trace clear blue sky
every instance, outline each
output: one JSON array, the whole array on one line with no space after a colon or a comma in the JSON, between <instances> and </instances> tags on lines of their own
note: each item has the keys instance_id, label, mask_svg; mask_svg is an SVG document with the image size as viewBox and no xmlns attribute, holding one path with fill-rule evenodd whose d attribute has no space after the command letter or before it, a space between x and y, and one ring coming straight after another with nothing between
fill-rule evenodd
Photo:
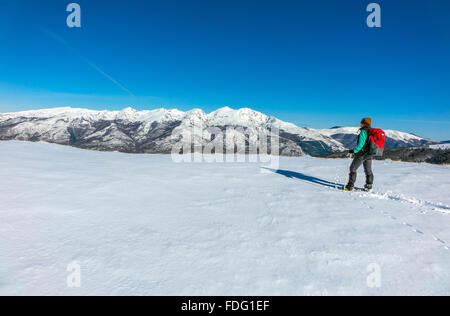
<instances>
[{"instance_id":1,"label":"clear blue sky","mask_svg":"<svg viewBox=\"0 0 450 316\"><path fill-rule=\"evenodd\" d=\"M382 29L369 29L366 24L366 6L373 1L351 0L266 1L262 0L112 0L2 0L0 4L0 112L14 111L61 106L84 107L94 109L120 109L130 106L140 110L167 107L185 110L199 107L208 112L223 106L252 108L302 126L325 128L338 125L357 125L362 116L371 116L377 127L401 130L440 140L450 139L450 0L401 0L377 1L382 7ZM82 10L82 29L71 29L66 26L66 6L71 2L80 3Z\"/></svg>"}]
</instances>

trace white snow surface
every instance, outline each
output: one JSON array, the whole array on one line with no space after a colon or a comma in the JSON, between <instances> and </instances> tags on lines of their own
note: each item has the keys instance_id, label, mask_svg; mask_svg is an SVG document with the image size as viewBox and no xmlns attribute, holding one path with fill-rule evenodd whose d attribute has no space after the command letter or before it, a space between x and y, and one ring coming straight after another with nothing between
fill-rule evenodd
<instances>
[{"instance_id":1,"label":"white snow surface","mask_svg":"<svg viewBox=\"0 0 450 316\"><path fill-rule=\"evenodd\" d=\"M450 149L450 143L446 143L442 144L430 145L430 148L437 149L445 150Z\"/></svg>"},{"instance_id":2,"label":"white snow surface","mask_svg":"<svg viewBox=\"0 0 450 316\"><path fill-rule=\"evenodd\" d=\"M2 246L0 257L0 294L41 295L389 295L450 294L450 166L382 161L374 162L375 188L373 193L345 192L333 188L335 182L343 184L346 180L350 161L312 158L281 158L279 170L263 173L258 163L174 163L169 155L136 155L89 151L57 145L11 141L0 143L0 238ZM81 266L81 288L67 287L68 264L76 262ZM371 263L380 266L381 288L371 288L366 285L371 271L366 270ZM364 178L360 170L357 186L363 186Z\"/></svg>"}]
</instances>

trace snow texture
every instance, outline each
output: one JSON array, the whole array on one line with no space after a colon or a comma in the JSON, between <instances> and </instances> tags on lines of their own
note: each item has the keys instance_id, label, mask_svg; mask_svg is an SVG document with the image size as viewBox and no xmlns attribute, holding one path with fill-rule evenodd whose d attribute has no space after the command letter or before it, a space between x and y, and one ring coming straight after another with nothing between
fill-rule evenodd
<instances>
[{"instance_id":1,"label":"snow texture","mask_svg":"<svg viewBox=\"0 0 450 316\"><path fill-rule=\"evenodd\" d=\"M430 148L436 149L447 150L445 149L450 149L450 144L448 143L443 143L445 144L441 144L431 145Z\"/></svg>"},{"instance_id":2,"label":"snow texture","mask_svg":"<svg viewBox=\"0 0 450 316\"><path fill-rule=\"evenodd\" d=\"M139 155L90 151L57 145L11 141L0 143L0 239L2 243L0 262L0 294L44 295L325 295L450 294L450 166L382 161L374 161L375 187L374 193L344 192L334 188L346 182L349 160L328 160L309 157L294 158L282 157L279 170L261 170L261 165L254 163L173 163L170 155ZM81 266L81 288L67 287L68 265L74 262ZM372 263L380 267L381 287L367 287L368 270ZM360 172L357 185L362 187L364 178Z\"/></svg>"}]
</instances>

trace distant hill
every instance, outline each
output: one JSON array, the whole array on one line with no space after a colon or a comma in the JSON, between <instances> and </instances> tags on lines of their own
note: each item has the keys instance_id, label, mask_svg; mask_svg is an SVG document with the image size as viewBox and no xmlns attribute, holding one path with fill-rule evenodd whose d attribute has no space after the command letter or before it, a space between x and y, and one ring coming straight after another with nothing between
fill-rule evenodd
<instances>
[{"instance_id":1,"label":"distant hill","mask_svg":"<svg viewBox=\"0 0 450 316\"><path fill-rule=\"evenodd\" d=\"M424 162L434 164L450 164L450 148L443 149L424 147L420 147L416 148L395 148L385 149L383 157L373 159L380 160L388 160L408 162ZM343 152L338 153L333 153L321 156L323 158L347 158L349 153Z\"/></svg>"},{"instance_id":2,"label":"distant hill","mask_svg":"<svg viewBox=\"0 0 450 316\"><path fill-rule=\"evenodd\" d=\"M393 130L385 130L386 134L386 148L392 148L413 147L430 145L437 144L438 142L409 133L402 132ZM348 149L352 149L356 147L358 134L359 134L359 128L355 127L336 127L329 129L324 129L318 130L323 134L332 138L340 142L344 146Z\"/></svg>"}]
</instances>

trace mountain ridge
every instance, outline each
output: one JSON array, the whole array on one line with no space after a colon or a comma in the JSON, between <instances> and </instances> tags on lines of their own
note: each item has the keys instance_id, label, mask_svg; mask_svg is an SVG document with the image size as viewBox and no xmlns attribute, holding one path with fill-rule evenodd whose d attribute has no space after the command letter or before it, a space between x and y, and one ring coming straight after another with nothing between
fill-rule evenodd
<instances>
[{"instance_id":1,"label":"mountain ridge","mask_svg":"<svg viewBox=\"0 0 450 316\"><path fill-rule=\"evenodd\" d=\"M185 130L201 126L204 133L193 136L194 145L203 147L209 142L217 129L224 131L228 128L244 128L252 134L278 129L280 133L279 138L280 148L278 154L287 156L320 155L342 151L355 145L357 128L351 127L342 127L324 130L300 127L296 125L248 108L233 109L229 107L223 107L209 113L199 109L184 111L163 108L139 111L129 107L119 111L95 110L67 107L7 113L0 113L0 140L44 141L88 149L137 153L170 153L174 145L181 140L180 136ZM392 146L413 146L436 143L430 140L406 133L395 131L386 131ZM255 145L253 137L247 137L248 145ZM243 131L234 131L236 138ZM174 135L179 137L174 139Z\"/></svg>"}]
</instances>

